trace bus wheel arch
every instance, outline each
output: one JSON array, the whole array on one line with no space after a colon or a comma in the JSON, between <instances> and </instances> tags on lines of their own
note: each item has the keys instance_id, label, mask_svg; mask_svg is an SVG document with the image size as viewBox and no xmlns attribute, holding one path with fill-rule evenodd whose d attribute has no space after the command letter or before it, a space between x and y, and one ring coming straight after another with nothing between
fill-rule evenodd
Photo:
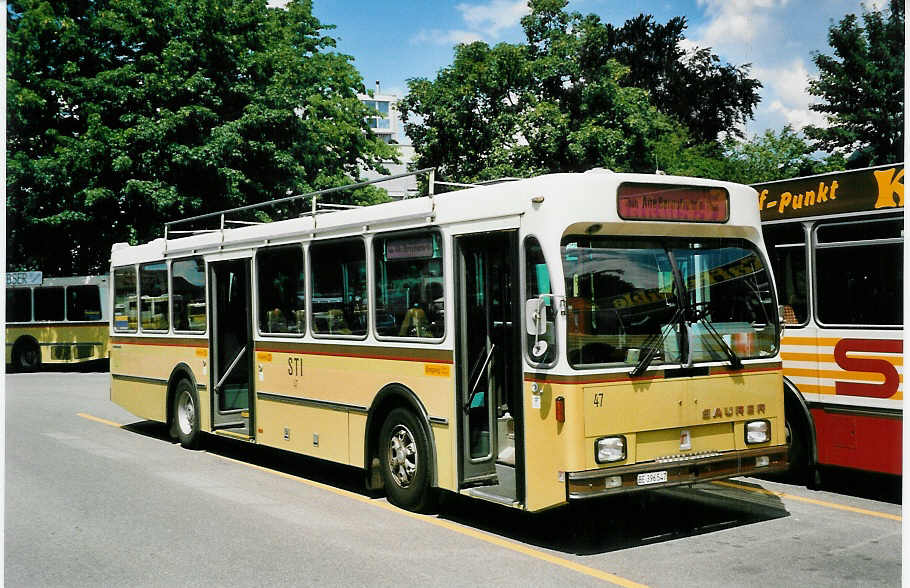
<instances>
[{"instance_id":1,"label":"bus wheel arch","mask_svg":"<svg viewBox=\"0 0 910 588\"><path fill-rule=\"evenodd\" d=\"M380 469L380 453L381 449L380 433L390 414L397 409L403 409L412 415L427 444L427 482L430 489L437 487L436 443L425 407L411 390L404 385L395 383L384 386L375 397L368 411L364 442L364 464L367 488L373 490L383 488L384 484Z\"/></svg>"},{"instance_id":2,"label":"bus wheel arch","mask_svg":"<svg viewBox=\"0 0 910 588\"><path fill-rule=\"evenodd\" d=\"M817 446L814 423L807 402L798 389L789 379L784 378L784 396L787 433L790 449L787 456L791 461L789 472L790 477L802 484L814 485L818 484L817 473Z\"/></svg>"},{"instance_id":3,"label":"bus wheel arch","mask_svg":"<svg viewBox=\"0 0 910 588\"><path fill-rule=\"evenodd\" d=\"M41 355L40 346L37 340L33 337L29 335L23 335L17 339L12 348L11 359L13 369L18 372L29 372L38 370L41 365Z\"/></svg>"},{"instance_id":4,"label":"bus wheel arch","mask_svg":"<svg viewBox=\"0 0 910 588\"><path fill-rule=\"evenodd\" d=\"M184 363L180 363L173 369L171 374L168 379L168 389L166 401L166 413L168 432L173 439L181 440L181 437L176 416L177 414L175 405L182 382L187 382L192 389L195 402L196 418L197 428L201 429L201 421L199 413L199 401L198 388L196 380L190 367ZM194 436L198 443L198 433Z\"/></svg>"}]
</instances>

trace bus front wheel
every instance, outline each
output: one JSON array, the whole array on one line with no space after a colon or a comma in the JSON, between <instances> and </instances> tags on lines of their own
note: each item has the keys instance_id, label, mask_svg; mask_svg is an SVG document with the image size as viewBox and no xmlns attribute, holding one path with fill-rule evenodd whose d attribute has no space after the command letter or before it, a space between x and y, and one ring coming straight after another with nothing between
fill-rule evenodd
<instances>
[{"instance_id":1,"label":"bus front wheel","mask_svg":"<svg viewBox=\"0 0 910 588\"><path fill-rule=\"evenodd\" d=\"M194 387L188 380L182 379L177 385L173 406L174 413L173 418L178 438L182 446L189 449L198 447L201 435L199 419L199 407L198 396Z\"/></svg>"},{"instance_id":2,"label":"bus front wheel","mask_svg":"<svg viewBox=\"0 0 910 588\"><path fill-rule=\"evenodd\" d=\"M40 350L38 346L34 341L27 340L17 342L12 355L12 361L14 369L19 372L31 372L39 369L41 362Z\"/></svg>"},{"instance_id":3,"label":"bus front wheel","mask_svg":"<svg viewBox=\"0 0 910 588\"><path fill-rule=\"evenodd\" d=\"M423 428L411 412L402 408L396 408L389 413L380 431L379 455L384 486L390 502L404 509L417 512L425 512L432 508L433 498L429 482L429 445Z\"/></svg>"}]
</instances>

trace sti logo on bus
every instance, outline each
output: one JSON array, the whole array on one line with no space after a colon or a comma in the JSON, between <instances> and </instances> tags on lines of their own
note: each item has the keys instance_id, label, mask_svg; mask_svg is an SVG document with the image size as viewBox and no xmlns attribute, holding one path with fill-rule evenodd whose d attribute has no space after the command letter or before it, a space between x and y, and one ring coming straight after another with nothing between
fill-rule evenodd
<instances>
[{"instance_id":1,"label":"sti logo on bus","mask_svg":"<svg viewBox=\"0 0 910 588\"><path fill-rule=\"evenodd\" d=\"M735 416L743 416L764 415L766 412L766 405L762 403L761 404L720 407L704 409L702 415L703 419L706 420L721 418L731 418Z\"/></svg>"}]
</instances>

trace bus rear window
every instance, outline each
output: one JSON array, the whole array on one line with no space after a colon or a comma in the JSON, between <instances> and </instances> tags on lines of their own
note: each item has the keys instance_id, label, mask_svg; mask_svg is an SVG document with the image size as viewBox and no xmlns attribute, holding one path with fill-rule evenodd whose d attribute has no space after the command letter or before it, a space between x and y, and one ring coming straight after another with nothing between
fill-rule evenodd
<instances>
[{"instance_id":1,"label":"bus rear window","mask_svg":"<svg viewBox=\"0 0 910 588\"><path fill-rule=\"evenodd\" d=\"M71 321L93 321L102 319L100 292L99 287L95 285L82 285L80 286L70 286L66 288L67 304L67 318Z\"/></svg>"},{"instance_id":2,"label":"bus rear window","mask_svg":"<svg viewBox=\"0 0 910 588\"><path fill-rule=\"evenodd\" d=\"M65 312L64 287L40 287L34 289L34 308L35 320L40 321L60 321L64 320Z\"/></svg>"},{"instance_id":3,"label":"bus rear window","mask_svg":"<svg viewBox=\"0 0 910 588\"><path fill-rule=\"evenodd\" d=\"M167 331L169 327L169 305L167 264L162 262L140 265L141 307L142 330Z\"/></svg>"},{"instance_id":4,"label":"bus rear window","mask_svg":"<svg viewBox=\"0 0 910 588\"><path fill-rule=\"evenodd\" d=\"M6 294L6 322L26 322L31 320L32 309L31 308L31 290L27 288L22 288L18 289L7 289Z\"/></svg>"}]
</instances>

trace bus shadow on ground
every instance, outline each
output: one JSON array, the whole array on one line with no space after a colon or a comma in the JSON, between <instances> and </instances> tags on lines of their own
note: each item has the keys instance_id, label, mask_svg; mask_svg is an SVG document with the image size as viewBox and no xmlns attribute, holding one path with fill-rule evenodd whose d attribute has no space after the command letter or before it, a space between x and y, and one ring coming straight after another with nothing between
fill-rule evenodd
<instances>
[{"instance_id":1,"label":"bus shadow on ground","mask_svg":"<svg viewBox=\"0 0 910 588\"><path fill-rule=\"evenodd\" d=\"M511 540L565 553L588 555L638 547L738 527L789 516L780 499L772 495L708 483L692 487L664 489L576 502L539 513L529 513L443 491L435 516ZM363 470L356 468L271 448L206 434L199 450L310 481L320 483L374 499L384 499L384 493L365 490ZM141 421L123 426L124 430L174 444L164 423ZM759 486L738 480L740 486Z\"/></svg>"}]
</instances>

